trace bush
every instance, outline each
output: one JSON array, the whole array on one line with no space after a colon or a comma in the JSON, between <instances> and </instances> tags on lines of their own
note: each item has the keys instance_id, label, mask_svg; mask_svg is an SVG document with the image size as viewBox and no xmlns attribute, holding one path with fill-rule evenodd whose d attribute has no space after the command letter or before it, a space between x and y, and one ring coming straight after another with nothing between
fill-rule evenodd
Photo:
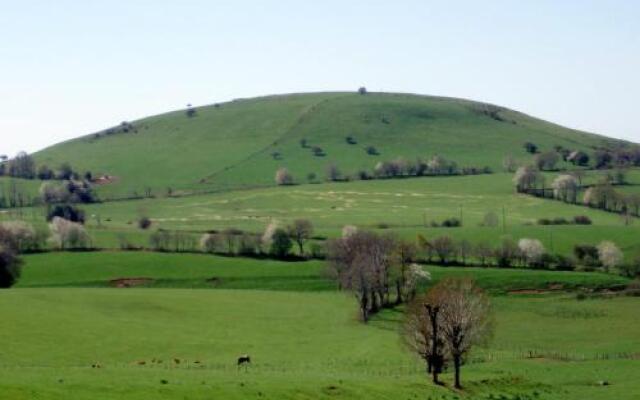
<instances>
[{"instance_id":1,"label":"bush","mask_svg":"<svg viewBox=\"0 0 640 400\"><path fill-rule=\"evenodd\" d=\"M574 223L578 225L590 225L592 224L592 220L587 216L581 215L579 216L575 216L574 219Z\"/></svg>"},{"instance_id":2,"label":"bush","mask_svg":"<svg viewBox=\"0 0 640 400\"><path fill-rule=\"evenodd\" d=\"M292 185L294 180L293 181L293 177L286 168L281 168L276 171L275 177L275 181L277 185Z\"/></svg>"},{"instance_id":3,"label":"bush","mask_svg":"<svg viewBox=\"0 0 640 400\"><path fill-rule=\"evenodd\" d=\"M150 228L152 224L152 223L151 219L145 216L143 217L141 217L138 221L138 227L141 229L146 230Z\"/></svg>"},{"instance_id":4,"label":"bush","mask_svg":"<svg viewBox=\"0 0 640 400\"><path fill-rule=\"evenodd\" d=\"M324 245L316 242L312 242L310 245L310 252L312 257L318 259L324 259L326 256L326 249Z\"/></svg>"},{"instance_id":5,"label":"bush","mask_svg":"<svg viewBox=\"0 0 640 400\"><path fill-rule=\"evenodd\" d=\"M313 146L312 149L314 156L320 157L324 157L326 154L322 148L318 146Z\"/></svg>"},{"instance_id":6,"label":"bush","mask_svg":"<svg viewBox=\"0 0 640 400\"><path fill-rule=\"evenodd\" d=\"M556 270L569 271L574 270L576 266L575 264L575 260L573 258L558 254L554 256L553 264L554 264Z\"/></svg>"},{"instance_id":7,"label":"bush","mask_svg":"<svg viewBox=\"0 0 640 400\"><path fill-rule=\"evenodd\" d=\"M577 260L581 262L586 266L595 267L600 265L599 260L598 250L596 246L586 244L580 245L575 245L573 251L574 254Z\"/></svg>"},{"instance_id":8,"label":"bush","mask_svg":"<svg viewBox=\"0 0 640 400\"><path fill-rule=\"evenodd\" d=\"M352 136L347 136L345 139L348 144L353 145L357 144L357 140Z\"/></svg>"},{"instance_id":9,"label":"bush","mask_svg":"<svg viewBox=\"0 0 640 400\"><path fill-rule=\"evenodd\" d=\"M367 146L365 150L368 155L378 155L380 154L377 149L373 146Z\"/></svg>"},{"instance_id":10,"label":"bush","mask_svg":"<svg viewBox=\"0 0 640 400\"><path fill-rule=\"evenodd\" d=\"M462 223L460 219L453 217L444 220L441 225L443 227L461 227L462 225Z\"/></svg>"},{"instance_id":11,"label":"bush","mask_svg":"<svg viewBox=\"0 0 640 400\"><path fill-rule=\"evenodd\" d=\"M21 272L21 261L17 257L13 251L0 245L0 288L8 288L14 285L19 279Z\"/></svg>"},{"instance_id":12,"label":"bush","mask_svg":"<svg viewBox=\"0 0 640 400\"><path fill-rule=\"evenodd\" d=\"M84 224L85 220L85 212L82 210L72 205L68 204L54 205L47 213L47 221L50 222L54 220L57 217L73 222L77 223Z\"/></svg>"},{"instance_id":13,"label":"bush","mask_svg":"<svg viewBox=\"0 0 640 400\"><path fill-rule=\"evenodd\" d=\"M286 258L289 254L293 245L293 243L288 234L283 228L279 228L275 230L271 239L270 253L274 256L278 258Z\"/></svg>"}]
</instances>

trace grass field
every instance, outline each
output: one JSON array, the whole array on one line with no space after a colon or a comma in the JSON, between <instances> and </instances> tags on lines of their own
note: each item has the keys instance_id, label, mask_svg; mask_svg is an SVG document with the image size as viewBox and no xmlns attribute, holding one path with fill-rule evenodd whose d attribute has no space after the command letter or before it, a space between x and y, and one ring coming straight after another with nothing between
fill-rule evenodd
<instances>
[{"instance_id":1,"label":"grass field","mask_svg":"<svg viewBox=\"0 0 640 400\"><path fill-rule=\"evenodd\" d=\"M273 220L285 225L295 218L306 218L312 221L318 236L333 237L340 235L343 225L354 224L360 228L392 232L413 241L418 233L430 238L446 235L476 243L482 241L498 243L504 235L516 239L530 237L541 239L548 251L569 254L576 243L596 244L603 240L612 240L620 246L627 256L632 257L640 251L640 243L635 239L640 233L640 225L636 223L629 225L618 215L584 207L515 194L509 173L488 175L461 177L435 177L373 181L364 181L256 189L195 196L111 202L83 206L88 216L88 225L97 247L112 248L118 247L118 237L123 234L131 243L144 246L148 245L148 235L156 229L192 231L196 236L206 231L233 227L260 233ZM540 218L562 217L570 219L577 215L585 215L592 219L593 225L540 226L535 223ZM18 216L15 211L5 213L0 217L7 220L22 218L44 225L44 209L23 209ZM430 226L432 221L440 222L449 217L463 218L463 228L435 228ZM136 222L141 215L149 216L154 222L149 232L138 229ZM479 226L488 212L494 212L499 220L498 226L492 227Z\"/></svg>"},{"instance_id":2,"label":"grass field","mask_svg":"<svg viewBox=\"0 0 640 400\"><path fill-rule=\"evenodd\" d=\"M459 394L446 387L429 385L421 364L402 348L397 332L398 312L384 313L368 326L356 322L353 300L337 293L306 293L251 291L160 289L40 289L0 291L0 313L7 322L0 331L0 340L6 344L0 353L0 399L167 398L201 399L220 398L290 399L318 398L423 398L454 399L458 398L559 399L631 399L640 394L640 388L636 376L640 326L636 317L637 299L628 298L582 301L556 296L529 297L513 296L494 298L497 323L496 337L490 347L476 351L463 373L466 390ZM237 371L234 362L237 354L250 353L255 363L248 371ZM451 383L451 375L445 374L444 380ZM598 386L605 379L611 386Z\"/></svg>"},{"instance_id":3,"label":"grass field","mask_svg":"<svg viewBox=\"0 0 640 400\"><path fill-rule=\"evenodd\" d=\"M112 287L111 281L123 278L151 278L143 287L250 289L298 291L335 291L335 284L324 275L325 265L322 261L290 262L190 254L169 254L145 252L92 252L88 253L54 253L27 256L22 278L17 287L23 288L46 287ZM426 266L434 283L446 276L468 276L474 278L482 287L495 293L503 293L514 290L527 289L545 289L550 286L560 284L564 289L589 288L593 289L609 287L628 283L627 279L611 274L483 268Z\"/></svg>"},{"instance_id":4,"label":"grass field","mask_svg":"<svg viewBox=\"0 0 640 400\"><path fill-rule=\"evenodd\" d=\"M273 186L274 171L281 166L289 168L299 182L305 182L307 174L312 172L322 178L328 163L334 163L345 173L351 174L362 168L371 170L379 160L390 160L401 156L412 160L417 157L428 158L439 154L454 160L461 166L490 167L500 171L503 158L509 154L522 161L531 159L521 145L526 141L533 141L543 150L548 150L559 144L567 148L588 150L616 140L568 129L512 111L466 100L401 94L318 93L277 96L236 101L220 105L198 108L197 116L189 119L183 110L135 121L133 132L99 136L94 134L59 144L36 154L37 161L55 167L68 161L79 171L91 170L95 175L108 174L116 177L116 183L99 188L102 198L141 195L148 187L157 195L165 194L170 186L174 191L221 190L244 187ZM311 150L300 145L301 139L306 139L309 146L321 146L326 156L319 157L312 155ZM365 152L366 146L375 146L380 155L371 156ZM496 119L486 114L487 109L497 111ZM354 136L356 144L347 144L346 136Z\"/></svg>"}]
</instances>

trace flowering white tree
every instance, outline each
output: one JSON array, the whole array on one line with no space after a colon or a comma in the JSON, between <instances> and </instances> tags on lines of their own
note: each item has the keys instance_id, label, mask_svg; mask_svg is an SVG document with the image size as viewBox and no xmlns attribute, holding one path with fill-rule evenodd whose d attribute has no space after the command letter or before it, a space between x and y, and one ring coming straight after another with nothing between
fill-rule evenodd
<instances>
[{"instance_id":1,"label":"flowering white tree","mask_svg":"<svg viewBox=\"0 0 640 400\"><path fill-rule=\"evenodd\" d=\"M37 248L39 245L36 231L31 225L21 221L10 221L6 222L0 223L0 243L3 243L16 252L20 252L31 249Z\"/></svg>"},{"instance_id":2,"label":"flowering white tree","mask_svg":"<svg viewBox=\"0 0 640 400\"><path fill-rule=\"evenodd\" d=\"M406 276L404 291L406 293L414 293L419 283L425 281L431 281L431 275L427 270L426 272L420 264L412 263L409 267Z\"/></svg>"},{"instance_id":3,"label":"flowering white tree","mask_svg":"<svg viewBox=\"0 0 640 400\"><path fill-rule=\"evenodd\" d=\"M90 243L90 238L83 225L55 216L49 226L51 233L51 242L57 247L62 250L69 249L76 249L89 247Z\"/></svg>"},{"instance_id":4,"label":"flowering white tree","mask_svg":"<svg viewBox=\"0 0 640 400\"><path fill-rule=\"evenodd\" d=\"M289 171L286 168L282 167L284 168L279 168L276 172L275 177L275 181L277 185L292 185L293 183L293 177Z\"/></svg>"},{"instance_id":5,"label":"flowering white tree","mask_svg":"<svg viewBox=\"0 0 640 400\"><path fill-rule=\"evenodd\" d=\"M221 240L219 236L215 234L207 233L201 237L199 245L201 250L206 253L213 253L218 250L221 244Z\"/></svg>"},{"instance_id":6,"label":"flowering white tree","mask_svg":"<svg viewBox=\"0 0 640 400\"><path fill-rule=\"evenodd\" d=\"M356 233L357 233L358 229L356 226L352 225L347 225L343 227L342 232L342 238L347 238L351 236Z\"/></svg>"},{"instance_id":7,"label":"flowering white tree","mask_svg":"<svg viewBox=\"0 0 640 400\"><path fill-rule=\"evenodd\" d=\"M618 266L622 263L624 257L622 252L613 242L609 241L603 241L597 245L599 260L607 271Z\"/></svg>"},{"instance_id":8,"label":"flowering white tree","mask_svg":"<svg viewBox=\"0 0 640 400\"><path fill-rule=\"evenodd\" d=\"M261 244L267 249L271 246L274 234L279 227L279 225L278 221L274 220L272 220L267 226L261 238Z\"/></svg>"},{"instance_id":9,"label":"flowering white tree","mask_svg":"<svg viewBox=\"0 0 640 400\"><path fill-rule=\"evenodd\" d=\"M552 187L554 192L554 197L565 202L576 203L577 197L579 187L577 179L573 175L559 175L552 183Z\"/></svg>"},{"instance_id":10,"label":"flowering white tree","mask_svg":"<svg viewBox=\"0 0 640 400\"><path fill-rule=\"evenodd\" d=\"M530 265L535 264L541 261L542 257L545 253L545 248L541 241L536 239L523 238L518 241L518 247L520 251Z\"/></svg>"},{"instance_id":11,"label":"flowering white tree","mask_svg":"<svg viewBox=\"0 0 640 400\"><path fill-rule=\"evenodd\" d=\"M517 192L523 192L530 189L534 189L544 182L544 179L538 170L532 166L522 166L517 169L515 174L513 178L513 182L516 186Z\"/></svg>"}]
</instances>

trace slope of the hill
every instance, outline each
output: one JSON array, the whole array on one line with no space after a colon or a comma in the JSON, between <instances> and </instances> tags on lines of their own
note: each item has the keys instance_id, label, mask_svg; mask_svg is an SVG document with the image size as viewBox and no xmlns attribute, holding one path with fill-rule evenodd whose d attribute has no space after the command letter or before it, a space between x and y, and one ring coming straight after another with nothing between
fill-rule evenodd
<instances>
[{"instance_id":1,"label":"slope of the hill","mask_svg":"<svg viewBox=\"0 0 640 400\"><path fill-rule=\"evenodd\" d=\"M458 99L400 94L315 93L264 97L197 108L195 116L189 117L184 110L147 118L122 126L59 144L39 152L36 156L39 162L54 166L69 161L76 169L114 176L113 182L100 189L108 197L121 197L152 190L155 195L165 194L167 190L222 190L232 188L273 185L274 172L280 167L288 167L298 182L304 182L311 172L321 178L328 164L334 164L344 173L350 174L360 169L371 170L378 161L403 157L409 159L430 157L439 154L464 166L500 168L503 158L510 153L517 159L529 158L522 145L526 141L534 142L543 150L558 145L571 149L591 149L613 143L612 139L568 129L500 107ZM371 155L365 149L374 146L378 154ZM317 146L323 151L317 156L312 149Z\"/></svg>"}]
</instances>

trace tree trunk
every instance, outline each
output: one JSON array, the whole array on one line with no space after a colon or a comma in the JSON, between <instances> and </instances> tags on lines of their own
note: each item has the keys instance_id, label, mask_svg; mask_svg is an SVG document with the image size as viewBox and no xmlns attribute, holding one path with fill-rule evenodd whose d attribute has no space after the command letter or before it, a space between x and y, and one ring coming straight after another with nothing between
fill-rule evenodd
<instances>
[{"instance_id":1,"label":"tree trunk","mask_svg":"<svg viewBox=\"0 0 640 400\"><path fill-rule=\"evenodd\" d=\"M455 385L454 383L455 388L460 389L462 388L460 382L460 376L461 360L460 356L454 356L455 379Z\"/></svg>"},{"instance_id":2,"label":"tree trunk","mask_svg":"<svg viewBox=\"0 0 640 400\"><path fill-rule=\"evenodd\" d=\"M360 301L360 305L362 316L363 322L366 323L368 322L368 306L369 301L368 300L367 293L366 291L362 293L361 294Z\"/></svg>"},{"instance_id":3,"label":"tree trunk","mask_svg":"<svg viewBox=\"0 0 640 400\"><path fill-rule=\"evenodd\" d=\"M397 293L396 300L396 305L402 304L403 300L402 296L402 292L400 279L399 279L397 280L396 281L396 295Z\"/></svg>"},{"instance_id":4,"label":"tree trunk","mask_svg":"<svg viewBox=\"0 0 640 400\"><path fill-rule=\"evenodd\" d=\"M298 241L297 243L299 247L300 256L302 257L304 256L304 252L303 243L302 241Z\"/></svg>"}]
</instances>

